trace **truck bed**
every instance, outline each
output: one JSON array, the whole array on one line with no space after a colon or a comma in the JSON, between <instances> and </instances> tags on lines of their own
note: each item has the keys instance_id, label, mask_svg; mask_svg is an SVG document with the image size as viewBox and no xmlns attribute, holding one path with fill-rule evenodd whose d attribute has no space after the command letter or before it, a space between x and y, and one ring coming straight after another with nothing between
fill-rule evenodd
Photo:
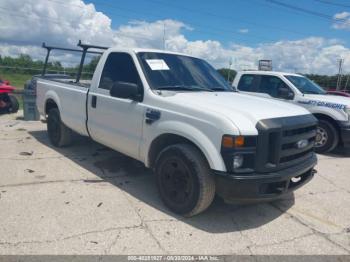
<instances>
[{"instance_id":1,"label":"truck bed","mask_svg":"<svg viewBox=\"0 0 350 262\"><path fill-rule=\"evenodd\" d=\"M86 128L86 121L87 117L86 112L86 104L87 94L89 90L91 81L82 81L78 83L74 83L74 79L66 77L62 77L62 76L38 77L37 80L36 90L37 96L37 106L40 114L45 115L47 114L46 105L50 98L55 101L60 111L60 116L63 123L76 132L82 135L88 135Z\"/></svg>"}]
</instances>

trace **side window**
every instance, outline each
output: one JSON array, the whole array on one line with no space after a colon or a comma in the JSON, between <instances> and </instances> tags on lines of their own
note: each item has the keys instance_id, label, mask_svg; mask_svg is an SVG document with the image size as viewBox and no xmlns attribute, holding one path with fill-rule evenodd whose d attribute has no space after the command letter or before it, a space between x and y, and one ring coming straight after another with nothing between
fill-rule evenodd
<instances>
[{"instance_id":1,"label":"side window","mask_svg":"<svg viewBox=\"0 0 350 262\"><path fill-rule=\"evenodd\" d=\"M141 87L141 81L135 65L132 58L129 54L125 53L111 53L108 57L105 64L101 77L100 82L98 88L110 90L115 82L125 82L137 84Z\"/></svg>"},{"instance_id":2,"label":"side window","mask_svg":"<svg viewBox=\"0 0 350 262\"><path fill-rule=\"evenodd\" d=\"M275 76L262 75L261 78L259 88L259 92L262 93L266 93L273 97L278 98L280 93L279 90L282 89L289 89L289 88L285 83L284 81L279 78Z\"/></svg>"},{"instance_id":3,"label":"side window","mask_svg":"<svg viewBox=\"0 0 350 262\"><path fill-rule=\"evenodd\" d=\"M257 82L257 78L259 78L255 75L245 74L247 75L242 75L238 84L238 90L242 91L251 92L257 92L256 84Z\"/></svg>"}]
</instances>

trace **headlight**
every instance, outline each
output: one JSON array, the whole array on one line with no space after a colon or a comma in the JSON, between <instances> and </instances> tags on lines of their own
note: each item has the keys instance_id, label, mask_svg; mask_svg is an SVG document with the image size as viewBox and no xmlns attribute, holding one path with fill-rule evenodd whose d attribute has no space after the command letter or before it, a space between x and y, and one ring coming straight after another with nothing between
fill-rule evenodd
<instances>
[{"instance_id":1,"label":"headlight","mask_svg":"<svg viewBox=\"0 0 350 262\"><path fill-rule=\"evenodd\" d=\"M221 154L223 158L228 173L252 173L254 170L256 149L257 143L257 136L251 135L253 136L241 136L225 135L222 137L221 150Z\"/></svg>"},{"instance_id":2,"label":"headlight","mask_svg":"<svg viewBox=\"0 0 350 262\"><path fill-rule=\"evenodd\" d=\"M233 156L233 169L237 169L243 166L244 159L243 155L239 154L237 154Z\"/></svg>"},{"instance_id":3,"label":"headlight","mask_svg":"<svg viewBox=\"0 0 350 262\"><path fill-rule=\"evenodd\" d=\"M345 112L346 112L348 116L348 120L350 121L350 108L348 107L345 108Z\"/></svg>"},{"instance_id":4,"label":"headlight","mask_svg":"<svg viewBox=\"0 0 350 262\"><path fill-rule=\"evenodd\" d=\"M345 109L348 115L350 115L350 108L348 107Z\"/></svg>"}]
</instances>

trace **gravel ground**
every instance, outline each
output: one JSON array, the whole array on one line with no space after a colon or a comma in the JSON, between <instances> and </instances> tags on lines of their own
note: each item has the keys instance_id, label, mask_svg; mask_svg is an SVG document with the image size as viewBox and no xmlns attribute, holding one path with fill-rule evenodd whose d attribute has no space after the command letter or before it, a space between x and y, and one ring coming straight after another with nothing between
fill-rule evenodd
<instances>
[{"instance_id":1,"label":"gravel ground","mask_svg":"<svg viewBox=\"0 0 350 262\"><path fill-rule=\"evenodd\" d=\"M295 192L294 196L280 202L251 205L228 205L217 199L205 213L186 220L169 212L163 205L158 196L153 175L139 163L88 139L79 138L72 147L60 149L51 147L46 132L46 125L41 122L24 122L19 115L0 115L0 254L214 254L350 254L350 151L342 150L333 155L319 156L318 172L310 183Z\"/></svg>"}]
</instances>

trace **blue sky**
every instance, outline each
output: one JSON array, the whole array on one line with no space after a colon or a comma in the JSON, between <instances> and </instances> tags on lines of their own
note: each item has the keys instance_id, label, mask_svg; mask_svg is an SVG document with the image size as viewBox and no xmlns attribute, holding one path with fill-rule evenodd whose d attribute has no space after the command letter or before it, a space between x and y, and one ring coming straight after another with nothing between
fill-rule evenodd
<instances>
[{"instance_id":1,"label":"blue sky","mask_svg":"<svg viewBox=\"0 0 350 262\"><path fill-rule=\"evenodd\" d=\"M350 72L350 0L222 0L218 1L180 0L174 1L164 0L17 0L0 0L0 56L17 56L24 53L30 55L35 59L43 59L45 54L40 46L42 42L54 45L74 47L79 40L89 43L124 48L134 47L163 49L185 53L205 59L217 68L229 67L229 61L233 61L232 68L237 70L256 69L259 59L271 59L275 70L292 72L325 74L329 75L337 73L339 59L344 59L344 73ZM77 62L79 58L66 54L53 54L52 58L66 65L71 65ZM314 15L281 6L288 5L299 8ZM163 33L165 26L165 38Z\"/></svg>"},{"instance_id":2,"label":"blue sky","mask_svg":"<svg viewBox=\"0 0 350 262\"><path fill-rule=\"evenodd\" d=\"M166 19L172 19L181 21L194 29L182 31L189 40L197 40L214 39L226 44L233 42L253 46L268 42L275 42L281 40L295 40L311 36L318 36L330 39L335 38L341 40L345 46L349 47L350 36L349 31L332 29L332 20L311 15L274 4L265 0L236 0L204 1L194 0L190 1L182 0L173 1L165 0L139 0L117 1L96 0L92 1L85 1L95 4L96 8L109 16L112 20L112 26L115 28L132 20L141 20L150 21ZM333 1L337 4L349 5L349 8L323 3L313 0L301 0L297 1L285 0L281 0L281 2L301 7L305 9L333 16L334 14L346 11L350 11L350 1L338 0ZM241 33L240 29L248 29L247 33Z\"/></svg>"}]
</instances>

